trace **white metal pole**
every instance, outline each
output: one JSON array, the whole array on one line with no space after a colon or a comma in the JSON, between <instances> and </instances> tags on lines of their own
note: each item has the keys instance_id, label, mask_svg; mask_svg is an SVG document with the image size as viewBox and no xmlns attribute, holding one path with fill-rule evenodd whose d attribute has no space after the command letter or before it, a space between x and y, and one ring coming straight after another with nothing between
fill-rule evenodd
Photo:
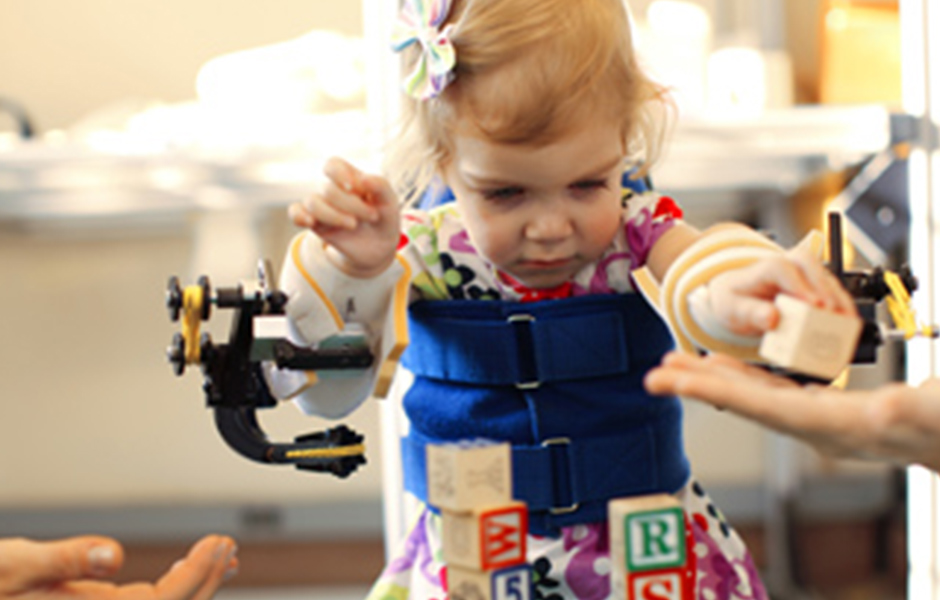
<instances>
[{"instance_id":1,"label":"white metal pole","mask_svg":"<svg viewBox=\"0 0 940 600\"><path fill-rule=\"evenodd\" d=\"M400 106L400 69L397 57L390 49L391 31L400 6L399 0L362 0L363 25L366 48L366 60L367 110L371 125L370 129L372 138L368 143L376 158L376 164L381 164L385 143L396 121ZM394 389L387 400L380 401L379 411L381 431L383 509L384 534L386 555L390 557L406 531L407 512L403 502L403 479L401 459L400 438L406 420L398 403L392 400L396 395Z\"/></svg>"},{"instance_id":2,"label":"white metal pole","mask_svg":"<svg viewBox=\"0 0 940 600\"><path fill-rule=\"evenodd\" d=\"M909 196L911 216L910 257L912 268L921 283L915 298L915 308L924 321L934 323L939 313L937 309L939 275L935 270L940 263L937 254L940 250L938 219L940 215L940 170L940 163L934 133L940 109L940 11L935 0L901 0L903 102L905 112L919 119L920 126L909 161ZM908 593L910 598L940 600L940 534L940 489L937 476L926 469L915 467L908 469L908 554L909 568ZM911 348L907 358L907 382L914 386L940 372L939 357L934 344L927 343L925 348Z\"/></svg>"}]
</instances>

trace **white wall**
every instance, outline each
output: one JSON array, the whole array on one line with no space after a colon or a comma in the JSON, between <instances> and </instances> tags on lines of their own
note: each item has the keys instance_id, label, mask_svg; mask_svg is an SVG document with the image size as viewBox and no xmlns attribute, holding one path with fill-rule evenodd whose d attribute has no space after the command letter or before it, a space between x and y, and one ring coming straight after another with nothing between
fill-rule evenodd
<instances>
[{"instance_id":1,"label":"white wall","mask_svg":"<svg viewBox=\"0 0 940 600\"><path fill-rule=\"evenodd\" d=\"M83 229L0 223L0 278L6 291L0 297L0 506L77 505L126 503L276 501L379 496L375 408L366 407L349 424L368 435L370 467L346 481L249 463L229 450L218 437L203 399L198 370L176 379L162 356L174 330L163 306L163 288L169 274L188 278L193 268L194 222L183 219L158 228L120 223ZM267 3L218 0L80 0L0 0L0 94L22 102L42 130L67 127L96 110L129 99L177 102L194 98L197 68L214 55L289 40L316 28L361 36L361 3L330 0L276 0ZM244 239L278 264L290 235L282 208L261 216L261 241ZM263 422L281 439L324 427L290 406L262 413ZM219 315L214 325L220 336L228 327L229 315ZM253 275L250 265L227 269L247 278ZM218 272L217 286L236 284ZM0 115L0 132L8 125Z\"/></svg>"},{"instance_id":2,"label":"white wall","mask_svg":"<svg viewBox=\"0 0 940 600\"><path fill-rule=\"evenodd\" d=\"M366 406L347 423L367 435L369 466L346 480L253 463L231 452L217 434L200 388L201 374L194 368L180 378L174 377L163 353L178 325L170 322L163 302L166 277L178 273L188 284L192 244L188 227L176 230L154 231L125 229L122 235L91 230L83 232L0 232L0 277L5 291L0 297L0 398L0 507L211 502L276 502L373 497L379 494L378 440L374 406ZM331 424L304 416L292 404L257 413L276 440L286 440ZM279 209L262 231L262 251L279 262L289 234ZM224 341L232 312L218 310L210 324L215 341ZM238 282L213 279L213 286L233 285ZM254 275L249 267L244 273L245 280Z\"/></svg>"},{"instance_id":3,"label":"white wall","mask_svg":"<svg viewBox=\"0 0 940 600\"><path fill-rule=\"evenodd\" d=\"M349 423L369 437L369 467L345 481L248 463L227 449L215 432L194 372L181 379L173 377L162 353L174 330L163 306L163 290L168 275L192 276L195 241L192 223L180 222L159 229L122 225L79 230L17 228L0 222L0 361L0 506L82 505L118 503L280 501L378 497L380 471L375 406L364 407ZM356 34L360 27L360 3L331 0L277 0L267 3L214 0L142 2L138 0L0 0L0 93L23 101L42 128L65 127L97 108L128 97L175 101L191 99L197 67L216 54L290 39L314 28L334 28ZM765 475L765 435L753 425L699 406L688 407L689 453L699 477L708 484L758 484ZM240 240L278 263L291 233L281 208L261 216L259 238ZM280 438L324 427L324 423L303 417L290 406L261 416ZM207 272L216 285L233 285L217 268ZM228 316L216 316L218 332L227 329ZM249 278L251 267L225 269Z\"/></svg>"},{"instance_id":4,"label":"white wall","mask_svg":"<svg viewBox=\"0 0 940 600\"><path fill-rule=\"evenodd\" d=\"M0 96L12 97L25 105L41 129L62 128L102 106L124 99L153 99L173 102L193 98L195 77L200 65L215 55L291 39L314 29L333 29L348 34L362 34L360 2L329 0L274 0L270 2L213 0L79 0L0 0Z\"/></svg>"}]
</instances>

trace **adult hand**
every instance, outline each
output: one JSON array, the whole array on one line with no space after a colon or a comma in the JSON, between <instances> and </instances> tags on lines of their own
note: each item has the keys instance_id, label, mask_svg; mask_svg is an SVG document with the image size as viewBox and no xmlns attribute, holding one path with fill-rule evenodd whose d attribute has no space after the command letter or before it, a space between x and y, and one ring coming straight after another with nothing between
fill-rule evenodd
<instances>
[{"instance_id":1,"label":"adult hand","mask_svg":"<svg viewBox=\"0 0 940 600\"><path fill-rule=\"evenodd\" d=\"M383 271L394 259L400 236L399 208L397 198L388 181L381 177L363 173L344 160L335 157L328 160L324 168L327 180L320 190L301 202L289 206L289 215L296 226L312 229L327 245L327 255L338 268L352 276L370 277Z\"/></svg>"},{"instance_id":2,"label":"adult hand","mask_svg":"<svg viewBox=\"0 0 940 600\"><path fill-rule=\"evenodd\" d=\"M119 585L102 580L117 573L123 564L123 548L113 539L97 536L85 536L47 542L40 542L19 538L0 539L0 600L206 600L212 597L223 581L235 574L238 566L235 542L226 536L209 535L197 542L186 557L178 561L156 582Z\"/></svg>"},{"instance_id":3,"label":"adult hand","mask_svg":"<svg viewBox=\"0 0 940 600\"><path fill-rule=\"evenodd\" d=\"M900 463L917 463L940 472L940 380L932 379L915 388L893 383L870 391L846 391L814 385L801 387L792 381L729 357L718 354L699 357L683 353L671 353L644 379L647 390L656 395L675 394L725 409L775 430L803 440L823 452L837 456L888 460Z\"/></svg>"}]
</instances>

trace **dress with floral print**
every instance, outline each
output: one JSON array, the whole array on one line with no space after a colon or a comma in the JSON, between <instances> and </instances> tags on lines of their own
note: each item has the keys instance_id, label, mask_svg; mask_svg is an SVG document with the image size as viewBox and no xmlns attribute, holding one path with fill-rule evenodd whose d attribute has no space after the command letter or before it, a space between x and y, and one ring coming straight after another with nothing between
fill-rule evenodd
<instances>
[{"instance_id":1,"label":"dress with floral print","mask_svg":"<svg viewBox=\"0 0 940 600\"><path fill-rule=\"evenodd\" d=\"M552 289L530 289L494 267L476 251L453 203L430 210L405 212L403 252L417 272L411 282L420 298L432 300L461 299L497 299L526 302L594 294L635 293L630 272L645 265L652 247L683 215L672 199L652 192L637 193L624 189L622 224L608 250L594 263L584 268L569 281ZM766 600L766 594L747 549L697 482L692 479L676 494L687 515L692 550L695 556L696 598L702 600ZM564 527L559 538L528 536L528 561L532 569L532 600L606 600L611 597L609 576L611 569L607 523L601 522ZM440 516L421 506L410 530L368 595L366 600L445 600L447 596L446 568L442 559Z\"/></svg>"}]
</instances>

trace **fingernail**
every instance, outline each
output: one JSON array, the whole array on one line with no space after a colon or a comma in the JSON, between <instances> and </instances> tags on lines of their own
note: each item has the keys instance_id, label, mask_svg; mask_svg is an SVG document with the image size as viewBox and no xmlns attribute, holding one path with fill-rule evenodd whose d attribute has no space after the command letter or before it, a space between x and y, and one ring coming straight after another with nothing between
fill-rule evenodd
<instances>
[{"instance_id":1,"label":"fingernail","mask_svg":"<svg viewBox=\"0 0 940 600\"><path fill-rule=\"evenodd\" d=\"M95 546L90 548L87 555L90 569L94 574L103 575L109 574L114 565L116 557L114 549L109 546Z\"/></svg>"},{"instance_id":2,"label":"fingernail","mask_svg":"<svg viewBox=\"0 0 940 600\"><path fill-rule=\"evenodd\" d=\"M219 561L231 551L229 543L227 541L223 541L214 549L212 559L215 561Z\"/></svg>"},{"instance_id":3,"label":"fingernail","mask_svg":"<svg viewBox=\"0 0 940 600\"><path fill-rule=\"evenodd\" d=\"M224 573L222 577L223 581L227 581L235 577L238 573L238 566L228 568Z\"/></svg>"}]
</instances>

